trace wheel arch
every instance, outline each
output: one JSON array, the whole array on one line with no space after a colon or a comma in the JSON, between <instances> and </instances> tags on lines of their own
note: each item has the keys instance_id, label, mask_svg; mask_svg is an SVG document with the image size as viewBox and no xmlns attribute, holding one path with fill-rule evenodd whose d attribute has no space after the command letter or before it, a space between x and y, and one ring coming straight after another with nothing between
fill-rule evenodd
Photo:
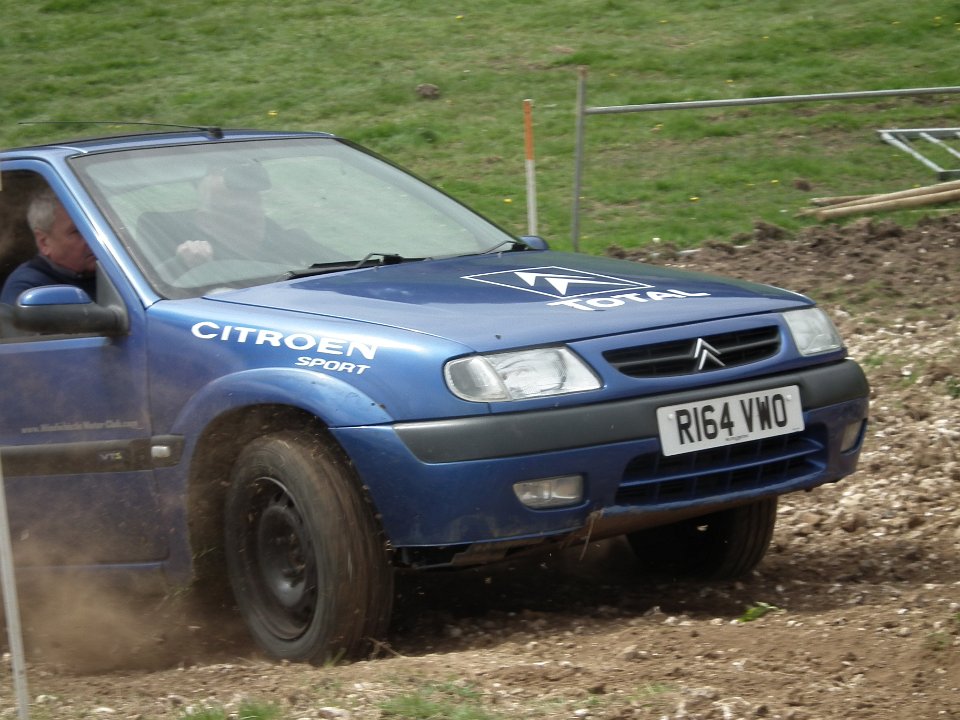
<instances>
[{"instance_id":1,"label":"wheel arch","mask_svg":"<svg viewBox=\"0 0 960 720\"><path fill-rule=\"evenodd\" d=\"M202 387L178 411L171 427L171 432L186 437L197 437L221 415L243 408L269 405L292 406L315 416L328 426L374 425L391 422L394 418L387 412L383 405L340 378L312 371L290 368L256 368L222 376Z\"/></svg>"},{"instance_id":2,"label":"wheel arch","mask_svg":"<svg viewBox=\"0 0 960 720\"><path fill-rule=\"evenodd\" d=\"M308 429L333 441L321 420L301 408L278 404L264 404L232 408L213 419L203 430L197 439L192 456L187 485L187 522L196 580L202 584L213 583L219 584L224 580L222 555L224 526L223 510L233 462L242 448L256 437L288 429Z\"/></svg>"},{"instance_id":3,"label":"wheel arch","mask_svg":"<svg viewBox=\"0 0 960 720\"><path fill-rule=\"evenodd\" d=\"M186 521L195 582L208 587L213 593L226 592L223 556L223 508L233 462L242 448L254 438L287 429L306 430L315 434L350 462L350 457L327 429L334 424L376 424L392 420L381 406L340 380L312 372L277 368L246 371L218 379L196 394L180 413L171 431L187 438Z\"/></svg>"}]
</instances>

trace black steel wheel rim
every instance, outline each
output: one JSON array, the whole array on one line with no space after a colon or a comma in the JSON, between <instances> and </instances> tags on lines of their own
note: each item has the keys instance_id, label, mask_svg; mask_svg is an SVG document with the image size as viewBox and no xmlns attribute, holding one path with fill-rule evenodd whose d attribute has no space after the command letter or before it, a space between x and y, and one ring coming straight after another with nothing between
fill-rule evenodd
<instances>
[{"instance_id":1,"label":"black steel wheel rim","mask_svg":"<svg viewBox=\"0 0 960 720\"><path fill-rule=\"evenodd\" d=\"M260 618L275 637L293 640L303 635L309 627L316 612L318 596L317 560L310 533L296 500L281 482L273 478L258 478L254 485L244 540L245 569Z\"/></svg>"}]
</instances>

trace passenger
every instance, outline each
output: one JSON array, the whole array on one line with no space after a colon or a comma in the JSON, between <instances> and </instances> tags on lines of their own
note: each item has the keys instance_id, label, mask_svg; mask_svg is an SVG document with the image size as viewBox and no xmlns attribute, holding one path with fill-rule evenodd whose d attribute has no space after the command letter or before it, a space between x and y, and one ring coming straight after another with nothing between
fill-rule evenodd
<instances>
[{"instance_id":1,"label":"passenger","mask_svg":"<svg viewBox=\"0 0 960 720\"><path fill-rule=\"evenodd\" d=\"M96 258L77 228L53 191L48 187L40 191L32 198L27 211L27 220L35 239L38 252L34 257L18 266L7 278L0 293L0 302L14 305L23 291L36 287L65 284L75 286L83 290L94 300L96 287Z\"/></svg>"}]
</instances>

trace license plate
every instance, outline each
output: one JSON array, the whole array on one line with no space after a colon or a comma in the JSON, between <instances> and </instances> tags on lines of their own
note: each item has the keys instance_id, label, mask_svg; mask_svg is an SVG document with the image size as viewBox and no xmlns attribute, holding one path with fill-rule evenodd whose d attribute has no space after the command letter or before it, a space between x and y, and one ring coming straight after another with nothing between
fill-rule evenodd
<instances>
[{"instance_id":1,"label":"license plate","mask_svg":"<svg viewBox=\"0 0 960 720\"><path fill-rule=\"evenodd\" d=\"M801 398L798 386L785 387L663 407L657 410L658 426L663 455L669 456L797 432L804 429Z\"/></svg>"}]
</instances>

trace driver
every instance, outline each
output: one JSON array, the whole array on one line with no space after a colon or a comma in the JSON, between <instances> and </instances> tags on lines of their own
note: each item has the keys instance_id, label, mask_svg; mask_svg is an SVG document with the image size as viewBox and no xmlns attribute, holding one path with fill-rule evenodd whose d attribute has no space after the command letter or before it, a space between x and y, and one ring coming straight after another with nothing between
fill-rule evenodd
<instances>
[{"instance_id":1,"label":"driver","mask_svg":"<svg viewBox=\"0 0 960 720\"><path fill-rule=\"evenodd\" d=\"M14 305L22 292L35 287L64 284L75 286L83 290L95 301L96 280L95 276L96 258L83 237L51 188L45 187L33 196L27 209L27 221L34 236L38 252L34 257L18 266L7 278L0 293L0 302Z\"/></svg>"},{"instance_id":2,"label":"driver","mask_svg":"<svg viewBox=\"0 0 960 720\"><path fill-rule=\"evenodd\" d=\"M258 166L251 165L212 172L204 177L198 185L199 205L195 215L196 226L202 238L185 241L176 248L176 257L184 267L191 268L211 260L238 259L263 259L263 244L266 236L267 222L260 191L269 185L265 172Z\"/></svg>"}]
</instances>

